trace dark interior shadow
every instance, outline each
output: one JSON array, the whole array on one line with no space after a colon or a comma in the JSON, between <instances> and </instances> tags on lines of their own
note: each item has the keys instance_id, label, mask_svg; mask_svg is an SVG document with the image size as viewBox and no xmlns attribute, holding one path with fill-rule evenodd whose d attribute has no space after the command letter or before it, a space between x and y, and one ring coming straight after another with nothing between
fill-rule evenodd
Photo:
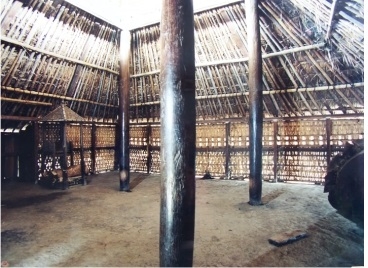
<instances>
[{"instance_id":1,"label":"dark interior shadow","mask_svg":"<svg viewBox=\"0 0 368 268\"><path fill-rule=\"evenodd\" d=\"M49 202L59 198L68 193L65 191L61 192L56 192L45 195L34 196L16 199L14 200L5 200L1 202L2 207L7 208L17 208L29 206Z\"/></svg>"},{"instance_id":2,"label":"dark interior shadow","mask_svg":"<svg viewBox=\"0 0 368 268\"><path fill-rule=\"evenodd\" d=\"M133 179L130 183L130 188L131 190L135 188L138 185L145 179L149 176L148 175L142 174L139 175Z\"/></svg>"}]
</instances>

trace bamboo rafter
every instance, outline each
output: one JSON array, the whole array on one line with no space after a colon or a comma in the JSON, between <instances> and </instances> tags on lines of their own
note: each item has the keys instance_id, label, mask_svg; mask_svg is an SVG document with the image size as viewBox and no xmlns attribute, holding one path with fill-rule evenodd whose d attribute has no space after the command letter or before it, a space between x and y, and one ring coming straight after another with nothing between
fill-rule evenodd
<instances>
[{"instance_id":1,"label":"bamboo rafter","mask_svg":"<svg viewBox=\"0 0 368 268\"><path fill-rule=\"evenodd\" d=\"M96 69L108 72L117 75L119 73L113 70L96 65L83 61L76 59L68 57L55 53L51 52L31 46L26 44L6 37L2 37L1 40L3 42L22 47L22 48L27 49L55 58L66 61L78 64L95 69Z\"/></svg>"}]
</instances>

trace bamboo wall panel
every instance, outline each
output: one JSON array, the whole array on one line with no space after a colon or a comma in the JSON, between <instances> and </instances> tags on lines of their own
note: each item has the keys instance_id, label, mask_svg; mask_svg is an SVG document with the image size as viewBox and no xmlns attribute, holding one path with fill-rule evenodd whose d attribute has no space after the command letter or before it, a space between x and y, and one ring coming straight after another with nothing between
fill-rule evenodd
<instances>
[{"instance_id":1,"label":"bamboo wall panel","mask_svg":"<svg viewBox=\"0 0 368 268\"><path fill-rule=\"evenodd\" d=\"M237 148L237 147L244 148L245 148L249 146L249 136L248 138L249 132L249 128L248 124L242 123L233 123L235 124L231 124L230 133L230 146Z\"/></svg>"},{"instance_id":2,"label":"bamboo wall panel","mask_svg":"<svg viewBox=\"0 0 368 268\"><path fill-rule=\"evenodd\" d=\"M115 137L116 133L115 126L98 126L96 129L96 138L97 136L96 142L96 146L99 147L115 147L116 138Z\"/></svg>"},{"instance_id":3,"label":"bamboo wall panel","mask_svg":"<svg viewBox=\"0 0 368 268\"><path fill-rule=\"evenodd\" d=\"M331 145L338 147L343 147L346 141L351 141L364 138L364 119L360 119L358 120L346 120L332 121L332 126Z\"/></svg>"},{"instance_id":4,"label":"bamboo wall panel","mask_svg":"<svg viewBox=\"0 0 368 268\"><path fill-rule=\"evenodd\" d=\"M143 149L130 149L130 167L131 171L135 172L139 172L146 173L147 171L147 151Z\"/></svg>"},{"instance_id":5,"label":"bamboo wall panel","mask_svg":"<svg viewBox=\"0 0 368 268\"><path fill-rule=\"evenodd\" d=\"M200 152L196 151L196 174L198 175L202 175L202 176L208 171L213 176L224 176L225 172L225 156L222 152L218 152L209 150L208 151Z\"/></svg>"},{"instance_id":6,"label":"bamboo wall panel","mask_svg":"<svg viewBox=\"0 0 368 268\"><path fill-rule=\"evenodd\" d=\"M298 181L322 184L326 173L328 152L326 120L304 120L280 121L265 121L263 128L262 176L264 180L273 181ZM227 148L225 124L198 124L196 128L196 176L203 176L207 171L213 176L221 177L227 179L248 179L249 174L249 129L247 123L231 122ZM345 142L363 138L364 128L364 120L338 119L340 120L332 120L331 151L331 158L343 150ZM145 126L132 126L131 132L140 137L135 144L135 149L131 149L131 166L134 171L147 172L148 153L146 143L142 142L147 134ZM154 150L151 150L151 166L149 172L160 173L159 162L159 142L156 142ZM159 126L153 126L149 140L151 146L159 135ZM226 162L226 150L230 150L228 163L229 174L225 174Z\"/></svg>"},{"instance_id":7,"label":"bamboo wall panel","mask_svg":"<svg viewBox=\"0 0 368 268\"><path fill-rule=\"evenodd\" d=\"M68 142L70 142L73 144L73 148L80 148L81 144L80 143L80 125L78 124L68 124L66 128L66 134L68 138Z\"/></svg>"},{"instance_id":8,"label":"bamboo wall panel","mask_svg":"<svg viewBox=\"0 0 368 268\"><path fill-rule=\"evenodd\" d=\"M85 149L83 153L84 157L84 158L86 169L88 172L89 173L93 173L91 172L95 169L93 169L92 156L92 150L88 149L86 151Z\"/></svg>"},{"instance_id":9,"label":"bamboo wall panel","mask_svg":"<svg viewBox=\"0 0 368 268\"><path fill-rule=\"evenodd\" d=\"M322 146L326 146L327 142L325 123L325 121L292 121L290 122L283 122L280 126L278 136L280 140L278 144L282 146L314 147Z\"/></svg>"},{"instance_id":10,"label":"bamboo wall panel","mask_svg":"<svg viewBox=\"0 0 368 268\"><path fill-rule=\"evenodd\" d=\"M245 179L247 179L249 175L249 151L243 150L241 151L237 151L231 152L230 157L230 172L231 172L230 176L241 177Z\"/></svg>"},{"instance_id":11,"label":"bamboo wall panel","mask_svg":"<svg viewBox=\"0 0 368 268\"><path fill-rule=\"evenodd\" d=\"M150 172L153 173L160 173L160 150L152 150L151 152L152 158L151 163L151 167Z\"/></svg>"},{"instance_id":12,"label":"bamboo wall panel","mask_svg":"<svg viewBox=\"0 0 368 268\"><path fill-rule=\"evenodd\" d=\"M100 149L96 151L96 163L95 172L97 173L115 170L115 150L113 149Z\"/></svg>"},{"instance_id":13,"label":"bamboo wall panel","mask_svg":"<svg viewBox=\"0 0 368 268\"><path fill-rule=\"evenodd\" d=\"M92 146L92 125L86 125L82 124L82 128L83 142L83 147L86 148L91 148Z\"/></svg>"}]
</instances>

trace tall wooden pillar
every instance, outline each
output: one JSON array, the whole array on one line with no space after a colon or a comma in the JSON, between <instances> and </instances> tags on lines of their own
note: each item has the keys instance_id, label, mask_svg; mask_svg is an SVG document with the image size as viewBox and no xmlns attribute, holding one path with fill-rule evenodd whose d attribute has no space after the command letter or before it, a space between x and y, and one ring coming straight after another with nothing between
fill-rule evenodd
<instances>
[{"instance_id":1,"label":"tall wooden pillar","mask_svg":"<svg viewBox=\"0 0 368 268\"><path fill-rule=\"evenodd\" d=\"M330 164L332 151L331 141L332 129L332 123L331 118L327 118L325 123L326 125L326 139L327 145L326 143L327 153L326 151L327 155L326 162L327 160L327 167Z\"/></svg>"},{"instance_id":2,"label":"tall wooden pillar","mask_svg":"<svg viewBox=\"0 0 368 268\"><path fill-rule=\"evenodd\" d=\"M130 54L131 41L130 32L126 30L122 30L120 34L120 73L119 96L119 122L118 126L119 130L119 171L120 191L130 192L130 177L129 154L129 104L130 74L129 68Z\"/></svg>"},{"instance_id":3,"label":"tall wooden pillar","mask_svg":"<svg viewBox=\"0 0 368 268\"><path fill-rule=\"evenodd\" d=\"M229 142L230 136L230 122L226 122L225 127L225 177L228 179L230 179L231 175L231 171L229 165L230 167L230 146Z\"/></svg>"},{"instance_id":4,"label":"tall wooden pillar","mask_svg":"<svg viewBox=\"0 0 368 268\"><path fill-rule=\"evenodd\" d=\"M63 177L62 190L66 189L70 186L68 184L67 165L67 154L68 150L67 145L67 134L66 127L67 129L67 124L65 121L61 123L61 132L62 150L61 165Z\"/></svg>"},{"instance_id":5,"label":"tall wooden pillar","mask_svg":"<svg viewBox=\"0 0 368 268\"><path fill-rule=\"evenodd\" d=\"M96 174L96 169L97 165L96 160L96 154L97 148L96 150L97 144L97 136L96 131L97 133L97 127L95 123L92 123L91 136L91 165L92 173L95 174Z\"/></svg>"},{"instance_id":6,"label":"tall wooden pillar","mask_svg":"<svg viewBox=\"0 0 368 268\"><path fill-rule=\"evenodd\" d=\"M34 144L33 148L34 156L33 154L34 163L33 167L34 173L34 181L36 185L38 182L38 169L39 169L38 165L39 155L39 150L40 136L39 124L38 122L34 122L33 124L34 136ZM41 160L42 162L42 157L41 156ZM42 165L44 163L41 163L41 164ZM42 151L41 152L42 154Z\"/></svg>"},{"instance_id":7,"label":"tall wooden pillar","mask_svg":"<svg viewBox=\"0 0 368 268\"><path fill-rule=\"evenodd\" d=\"M250 104L249 111L249 136L250 160L249 191L249 204L254 205L261 205L262 187L262 140L263 118L262 73L262 65L261 48L259 22L258 7L258 0L245 0L246 10L247 29L248 39L249 67L249 76L248 80L249 90L249 100Z\"/></svg>"},{"instance_id":8,"label":"tall wooden pillar","mask_svg":"<svg viewBox=\"0 0 368 268\"><path fill-rule=\"evenodd\" d=\"M151 170L152 164L152 148L151 143L152 129L151 125L148 124L146 129L146 133L147 151L147 165L146 163L147 169L147 174L149 174Z\"/></svg>"},{"instance_id":9,"label":"tall wooden pillar","mask_svg":"<svg viewBox=\"0 0 368 268\"><path fill-rule=\"evenodd\" d=\"M84 124L80 123L80 157L81 173L83 185L87 185L86 176L87 174L85 173L86 167L86 166L84 158L84 148L83 125Z\"/></svg>"},{"instance_id":10,"label":"tall wooden pillar","mask_svg":"<svg viewBox=\"0 0 368 268\"><path fill-rule=\"evenodd\" d=\"M195 105L195 66L194 43L194 27L193 4L191 0L162 0L161 32L161 75L160 79L161 87L160 97L161 103L161 197L160 224L160 267L192 266L193 258L194 232L195 206L195 122L196 118Z\"/></svg>"},{"instance_id":11,"label":"tall wooden pillar","mask_svg":"<svg viewBox=\"0 0 368 268\"><path fill-rule=\"evenodd\" d=\"M278 121L274 121L273 124L273 160L273 168L274 176L273 181L276 182L277 182L277 175L278 167L277 169L278 161L278 147L277 143L278 131Z\"/></svg>"}]
</instances>

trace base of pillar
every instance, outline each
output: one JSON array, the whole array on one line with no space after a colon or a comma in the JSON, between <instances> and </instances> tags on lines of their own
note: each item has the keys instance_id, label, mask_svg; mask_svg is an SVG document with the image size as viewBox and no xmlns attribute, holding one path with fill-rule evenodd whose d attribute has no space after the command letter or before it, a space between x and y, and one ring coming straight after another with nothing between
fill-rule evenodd
<instances>
[{"instance_id":1,"label":"base of pillar","mask_svg":"<svg viewBox=\"0 0 368 268\"><path fill-rule=\"evenodd\" d=\"M259 206L264 205L262 201L250 200L248 203L249 205L254 206Z\"/></svg>"},{"instance_id":2,"label":"base of pillar","mask_svg":"<svg viewBox=\"0 0 368 268\"><path fill-rule=\"evenodd\" d=\"M120 191L129 192L133 192L129 189L120 189Z\"/></svg>"}]
</instances>

